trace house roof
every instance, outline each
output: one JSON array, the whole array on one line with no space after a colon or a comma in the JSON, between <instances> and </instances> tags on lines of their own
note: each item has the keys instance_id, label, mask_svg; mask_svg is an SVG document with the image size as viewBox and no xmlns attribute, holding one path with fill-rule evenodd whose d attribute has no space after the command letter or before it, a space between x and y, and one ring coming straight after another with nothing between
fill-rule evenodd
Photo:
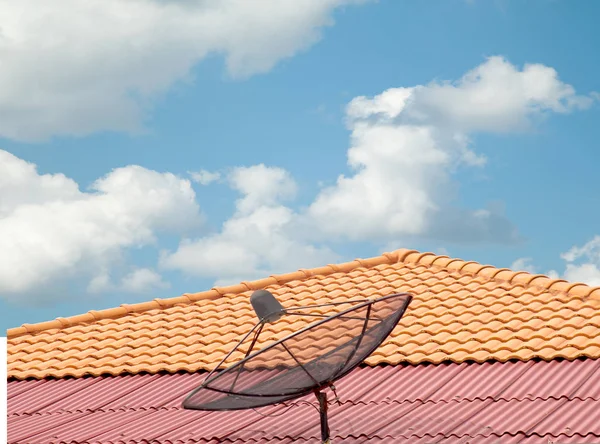
<instances>
[{"instance_id":1,"label":"house roof","mask_svg":"<svg viewBox=\"0 0 600 444\"><path fill-rule=\"evenodd\" d=\"M366 362L370 365L407 363L411 364L494 360L498 361L589 357L600 358L600 345L595 338L600 337L600 288L490 266L412 250L399 250L376 257L273 276L260 280L178 297L119 307L8 330L8 377L18 379L93 375L91 376L185 371L192 372L211 369L231 348L232 342L250 329L256 319L249 303L249 296L255 289L264 288L274 293L284 306L312 304L409 292L414 298L408 311L392 334ZM297 326L291 318L274 324L274 334L281 336L294 331Z\"/></svg>"},{"instance_id":2,"label":"house roof","mask_svg":"<svg viewBox=\"0 0 600 444\"><path fill-rule=\"evenodd\" d=\"M328 410L333 442L466 443L497 443L600 442L600 360L578 359L573 361L521 361L427 365L405 365L359 368L336 383L341 405L332 404ZM13 381L8 384L9 443L82 444L179 444L228 442L239 443L264 443L319 442L319 415L306 401L314 402L313 395L281 405L261 409L262 416L252 411L228 412L200 412L181 409L181 399L201 382L203 374L166 374L46 380Z\"/></svg>"}]
</instances>

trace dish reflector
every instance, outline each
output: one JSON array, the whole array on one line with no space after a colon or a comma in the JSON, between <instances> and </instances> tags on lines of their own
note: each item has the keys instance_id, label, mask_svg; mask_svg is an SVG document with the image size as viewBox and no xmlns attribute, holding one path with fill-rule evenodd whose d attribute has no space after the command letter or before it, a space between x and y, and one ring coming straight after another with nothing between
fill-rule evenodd
<instances>
[{"instance_id":1,"label":"dish reflector","mask_svg":"<svg viewBox=\"0 0 600 444\"><path fill-rule=\"evenodd\" d=\"M187 409L204 410L239 410L259 407L277 403L299 397L311 392L318 392L351 371L373 352L388 336L402 317L412 298L408 293L387 296L372 300L348 301L353 306L347 310L328 316L273 343L219 372L211 372L203 383L184 400L183 407ZM250 351L262 329L263 323L282 316L303 316L294 309L285 310L273 296L266 292L250 300L261 321ZM321 316L309 313L304 316ZM302 307L306 311L312 307Z\"/></svg>"}]
</instances>

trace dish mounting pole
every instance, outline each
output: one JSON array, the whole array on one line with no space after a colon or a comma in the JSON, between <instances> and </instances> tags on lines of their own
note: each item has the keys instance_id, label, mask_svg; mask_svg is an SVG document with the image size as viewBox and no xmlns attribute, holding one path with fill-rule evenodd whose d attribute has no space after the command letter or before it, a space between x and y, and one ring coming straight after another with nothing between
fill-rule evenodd
<instances>
[{"instance_id":1,"label":"dish mounting pole","mask_svg":"<svg viewBox=\"0 0 600 444\"><path fill-rule=\"evenodd\" d=\"M316 389L315 394L319 403L319 408L321 428L321 438L322 444L330 444L330 432L328 424L328 411L327 394Z\"/></svg>"}]
</instances>

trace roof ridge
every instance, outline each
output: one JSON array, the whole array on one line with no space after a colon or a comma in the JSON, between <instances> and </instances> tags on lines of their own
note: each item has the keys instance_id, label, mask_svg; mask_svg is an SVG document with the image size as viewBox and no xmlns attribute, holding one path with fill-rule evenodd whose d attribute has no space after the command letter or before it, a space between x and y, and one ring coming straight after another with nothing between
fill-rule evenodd
<instances>
[{"instance_id":1,"label":"roof ridge","mask_svg":"<svg viewBox=\"0 0 600 444\"><path fill-rule=\"evenodd\" d=\"M65 318L60 317L53 320L32 324L24 324L20 327L13 328L7 330L7 338L10 339L24 335L57 328L65 328L74 325L106 319L115 319L133 313L137 313L157 309L169 308L181 303L189 304L202 300L216 299L226 294L237 294L249 290L258 290L273 284L283 284L295 280L304 279L316 275L327 275L339 272L349 272L360 267L370 268L379 265L398 262L399 253L405 250L398 250L367 259L358 258L352 261L339 264L334 264L308 269L300 269L294 272L277 275L272 275L266 278L252 281L244 281L239 284L223 287L214 287L207 291L192 293L185 293L180 296L166 299L156 298L151 301L133 304L122 304L118 307L101 310L91 310L86 313Z\"/></svg>"},{"instance_id":2,"label":"roof ridge","mask_svg":"<svg viewBox=\"0 0 600 444\"><path fill-rule=\"evenodd\" d=\"M244 281L238 284L224 287L214 287L207 291L195 293L185 293L181 296L164 299L156 298L150 301L133 304L122 304L118 307L97 311L92 309L86 313L65 318L60 317L53 320L32 324L27 324L7 330L8 339L52 329L60 329L80 324L106 319L115 319L133 313L138 313L156 309L170 308L178 304L188 304L204 300L217 299L227 294L238 294L248 290L258 290L274 284L284 284L292 281L305 279L317 275L328 275L340 272L347 273L361 267L370 268L380 265L401 262L432 266L467 274L480 276L490 280L499 280L511 283L519 283L529 287L540 287L555 292L567 293L577 297L587 298L593 293L600 295L600 287L592 287L582 283L571 283L565 280L552 278L539 274L535 275L524 271L513 271L507 268L499 268L489 265L483 265L477 262L437 255L429 252L422 253L416 250L406 249L400 249L367 259L358 258L349 262L334 264L308 269L300 269L294 272L271 276L253 281Z\"/></svg>"}]
</instances>

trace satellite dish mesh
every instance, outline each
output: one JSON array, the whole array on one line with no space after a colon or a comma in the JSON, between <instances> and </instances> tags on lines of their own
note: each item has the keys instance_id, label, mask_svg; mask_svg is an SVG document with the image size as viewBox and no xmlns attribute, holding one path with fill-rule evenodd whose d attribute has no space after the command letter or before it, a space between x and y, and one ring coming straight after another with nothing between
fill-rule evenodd
<instances>
[{"instance_id":1,"label":"satellite dish mesh","mask_svg":"<svg viewBox=\"0 0 600 444\"><path fill-rule=\"evenodd\" d=\"M313 323L253 353L252 349L266 319L262 320L255 327L259 326L246 358L218 372L212 371L204 382L185 399L183 408L201 410L239 410L259 407L277 403L299 397L311 392L316 393L354 369L380 345L396 326L413 298L407 294L396 294L372 300L349 301L352 307ZM311 306L285 310L276 316L304 316L294 310L310 310ZM310 312L304 315L311 316Z\"/></svg>"}]
</instances>

